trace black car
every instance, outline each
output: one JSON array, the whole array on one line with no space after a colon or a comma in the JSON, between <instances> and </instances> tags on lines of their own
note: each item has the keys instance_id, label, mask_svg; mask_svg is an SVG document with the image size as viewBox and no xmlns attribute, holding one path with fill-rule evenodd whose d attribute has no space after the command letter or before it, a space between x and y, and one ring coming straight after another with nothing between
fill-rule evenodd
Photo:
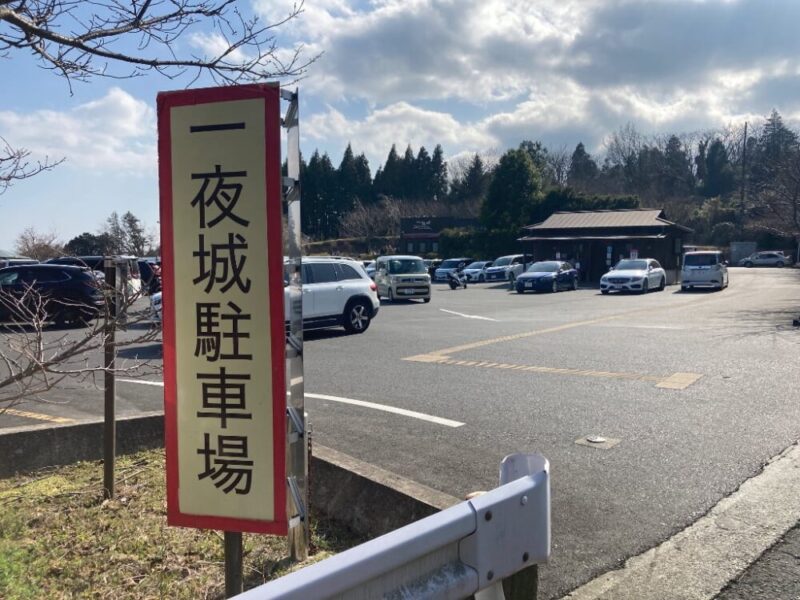
<instances>
[{"instance_id":1,"label":"black car","mask_svg":"<svg viewBox=\"0 0 800 600\"><path fill-rule=\"evenodd\" d=\"M41 315L45 321L52 321L59 325L80 325L95 317L104 306L103 286L90 269L82 267L48 264L38 264L7 267L0 270L0 321L15 320L27 321L36 315Z\"/></svg>"}]
</instances>

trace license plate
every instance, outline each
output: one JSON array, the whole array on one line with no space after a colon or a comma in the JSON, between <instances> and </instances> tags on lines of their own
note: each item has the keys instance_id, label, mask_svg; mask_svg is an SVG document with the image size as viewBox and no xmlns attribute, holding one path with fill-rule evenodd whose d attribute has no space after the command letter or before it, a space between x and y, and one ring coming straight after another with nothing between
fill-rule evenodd
<instances>
[{"instance_id":1,"label":"license plate","mask_svg":"<svg viewBox=\"0 0 800 600\"><path fill-rule=\"evenodd\" d=\"M531 282L526 282L525 284L525 288L533 288L533 283Z\"/></svg>"}]
</instances>

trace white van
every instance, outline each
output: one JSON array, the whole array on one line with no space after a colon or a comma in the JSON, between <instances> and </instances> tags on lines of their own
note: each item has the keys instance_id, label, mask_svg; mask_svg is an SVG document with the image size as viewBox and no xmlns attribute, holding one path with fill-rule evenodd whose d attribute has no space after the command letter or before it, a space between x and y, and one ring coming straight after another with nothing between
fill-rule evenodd
<instances>
[{"instance_id":1,"label":"white van","mask_svg":"<svg viewBox=\"0 0 800 600\"><path fill-rule=\"evenodd\" d=\"M399 299L406 299L417 298L422 299L425 303L430 302L431 296L430 278L427 267L422 259L418 256L398 255L377 257L374 280L377 286L378 297L385 297L392 301Z\"/></svg>"},{"instance_id":2,"label":"white van","mask_svg":"<svg viewBox=\"0 0 800 600\"><path fill-rule=\"evenodd\" d=\"M722 252L718 251L697 251L695 252L686 252L683 257L681 277L681 287L683 291L694 288L708 288L720 290L728 286L729 280L727 263L724 259Z\"/></svg>"}]
</instances>

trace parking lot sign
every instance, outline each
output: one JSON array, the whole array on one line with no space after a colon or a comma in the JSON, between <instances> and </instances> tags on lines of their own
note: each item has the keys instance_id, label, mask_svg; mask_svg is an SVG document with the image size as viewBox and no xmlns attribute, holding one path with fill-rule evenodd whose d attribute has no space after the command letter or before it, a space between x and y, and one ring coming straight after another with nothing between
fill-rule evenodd
<instances>
[{"instance_id":1,"label":"parking lot sign","mask_svg":"<svg viewBox=\"0 0 800 600\"><path fill-rule=\"evenodd\" d=\"M285 423L286 409L280 152L280 90L277 85L263 84L161 93L158 97L159 166L163 283L163 322L168 524L181 526L279 534L286 534Z\"/></svg>"}]
</instances>

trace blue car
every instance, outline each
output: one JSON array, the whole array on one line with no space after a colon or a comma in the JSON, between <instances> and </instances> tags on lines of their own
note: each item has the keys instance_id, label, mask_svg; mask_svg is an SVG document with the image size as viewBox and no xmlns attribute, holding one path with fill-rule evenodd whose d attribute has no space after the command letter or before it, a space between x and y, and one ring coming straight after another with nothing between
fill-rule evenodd
<instances>
[{"instance_id":1,"label":"blue car","mask_svg":"<svg viewBox=\"0 0 800 600\"><path fill-rule=\"evenodd\" d=\"M516 291L521 294L527 291L544 291L557 292L563 289L572 290L578 290L578 271L569 263L561 261L541 261L533 264L523 273L516 278Z\"/></svg>"}]
</instances>

